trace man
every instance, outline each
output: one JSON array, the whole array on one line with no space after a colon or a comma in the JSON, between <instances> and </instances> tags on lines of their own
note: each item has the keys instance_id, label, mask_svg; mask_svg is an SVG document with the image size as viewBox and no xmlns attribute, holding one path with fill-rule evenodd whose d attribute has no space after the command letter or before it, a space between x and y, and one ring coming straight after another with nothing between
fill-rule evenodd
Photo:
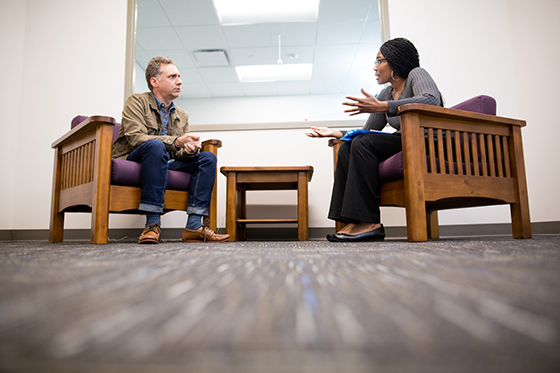
<instances>
[{"instance_id":1,"label":"man","mask_svg":"<svg viewBox=\"0 0 560 373\"><path fill-rule=\"evenodd\" d=\"M166 188L168 170L177 170L192 174L190 185L187 211L188 217L186 226L182 234L182 242L221 242L229 240L229 235L220 235L203 225L203 217L208 215L211 195L215 180L217 159L212 152L201 152L200 136L189 132L188 112L174 105L173 100L179 97L182 83L179 73L172 59L161 57L154 57L149 61L145 74L150 92L131 95L126 102L122 114L122 123L119 135L113 146L112 156L141 163L141 198L139 209L146 213L146 226L141 235L138 242L142 244L156 244L160 242L164 195Z\"/></svg>"}]
</instances>

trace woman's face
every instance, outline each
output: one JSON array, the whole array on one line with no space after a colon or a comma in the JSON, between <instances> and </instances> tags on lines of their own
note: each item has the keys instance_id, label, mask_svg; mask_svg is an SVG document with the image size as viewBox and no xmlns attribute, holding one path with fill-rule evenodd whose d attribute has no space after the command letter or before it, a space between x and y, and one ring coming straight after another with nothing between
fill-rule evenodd
<instances>
[{"instance_id":1,"label":"woman's face","mask_svg":"<svg viewBox=\"0 0 560 373\"><path fill-rule=\"evenodd\" d=\"M392 70L390 67L388 62L382 54L378 51L374 67L375 74L378 84L383 84L387 83L391 81L391 74Z\"/></svg>"}]
</instances>

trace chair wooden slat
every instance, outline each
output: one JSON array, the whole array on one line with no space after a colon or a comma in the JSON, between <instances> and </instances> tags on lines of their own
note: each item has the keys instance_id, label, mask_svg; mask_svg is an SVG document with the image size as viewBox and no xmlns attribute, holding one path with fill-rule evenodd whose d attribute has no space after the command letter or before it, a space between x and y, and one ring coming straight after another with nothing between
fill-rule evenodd
<instances>
[{"instance_id":1,"label":"chair wooden slat","mask_svg":"<svg viewBox=\"0 0 560 373\"><path fill-rule=\"evenodd\" d=\"M436 157L434 139L434 132L432 128L428 128L428 141L429 151L430 171L432 173L436 173Z\"/></svg>"},{"instance_id":2,"label":"chair wooden slat","mask_svg":"<svg viewBox=\"0 0 560 373\"><path fill-rule=\"evenodd\" d=\"M463 175L464 173L464 167L462 157L461 143L460 139L462 135L459 131L455 131L454 133L455 151L455 158L457 166L457 174L459 175Z\"/></svg>"},{"instance_id":3,"label":"chair wooden slat","mask_svg":"<svg viewBox=\"0 0 560 373\"><path fill-rule=\"evenodd\" d=\"M488 160L489 176L494 177L496 177L496 170L495 159L493 143L491 135L486 135L486 140L488 151Z\"/></svg>"},{"instance_id":4,"label":"chair wooden slat","mask_svg":"<svg viewBox=\"0 0 560 373\"><path fill-rule=\"evenodd\" d=\"M508 140L506 136L502 137L502 146L504 158L504 165L505 177L509 178L512 177L511 170L509 155Z\"/></svg>"},{"instance_id":5,"label":"chair wooden slat","mask_svg":"<svg viewBox=\"0 0 560 373\"><path fill-rule=\"evenodd\" d=\"M445 171L445 158L444 151L443 136L441 128L436 130L437 136L437 145L438 143L437 150L437 157L439 161L439 173L443 174L447 173Z\"/></svg>"}]
</instances>

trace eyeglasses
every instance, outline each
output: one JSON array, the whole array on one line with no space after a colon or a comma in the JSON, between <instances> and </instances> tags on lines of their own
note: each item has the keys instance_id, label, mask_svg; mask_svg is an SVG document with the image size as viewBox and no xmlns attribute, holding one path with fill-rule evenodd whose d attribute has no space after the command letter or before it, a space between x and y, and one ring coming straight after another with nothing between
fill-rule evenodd
<instances>
[{"instance_id":1,"label":"eyeglasses","mask_svg":"<svg viewBox=\"0 0 560 373\"><path fill-rule=\"evenodd\" d=\"M383 59L379 59L375 60L374 65L376 67L378 67L382 62L388 60L385 58L381 58Z\"/></svg>"}]
</instances>

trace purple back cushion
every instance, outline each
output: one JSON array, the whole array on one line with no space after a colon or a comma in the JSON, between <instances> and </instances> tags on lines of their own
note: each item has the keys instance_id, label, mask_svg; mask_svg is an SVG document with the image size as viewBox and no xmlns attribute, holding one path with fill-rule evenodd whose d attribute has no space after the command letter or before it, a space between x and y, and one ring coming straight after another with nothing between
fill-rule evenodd
<instances>
[{"instance_id":1,"label":"purple back cushion","mask_svg":"<svg viewBox=\"0 0 560 373\"><path fill-rule=\"evenodd\" d=\"M140 187L140 176L141 164L139 163L121 159L112 159L111 181L112 185L130 186ZM168 180L167 189L174 190L188 191L191 178L190 174L183 172L170 170L168 173ZM80 115L75 117L74 117L71 123L71 129L90 117ZM121 125L120 123L116 123L113 129L113 142L118 138Z\"/></svg>"},{"instance_id":2,"label":"purple back cushion","mask_svg":"<svg viewBox=\"0 0 560 373\"><path fill-rule=\"evenodd\" d=\"M74 117L71 122L71 129L72 129L85 120L89 118L88 116L79 115L75 117ZM117 139L121 125L120 123L116 123L113 128L113 142Z\"/></svg>"},{"instance_id":3,"label":"purple back cushion","mask_svg":"<svg viewBox=\"0 0 560 373\"><path fill-rule=\"evenodd\" d=\"M402 152L401 151L379 164L380 183L385 183L397 180L403 179L404 175L403 167ZM496 100L490 96L480 95L460 103L451 108L455 109L492 115L496 115Z\"/></svg>"}]
</instances>

